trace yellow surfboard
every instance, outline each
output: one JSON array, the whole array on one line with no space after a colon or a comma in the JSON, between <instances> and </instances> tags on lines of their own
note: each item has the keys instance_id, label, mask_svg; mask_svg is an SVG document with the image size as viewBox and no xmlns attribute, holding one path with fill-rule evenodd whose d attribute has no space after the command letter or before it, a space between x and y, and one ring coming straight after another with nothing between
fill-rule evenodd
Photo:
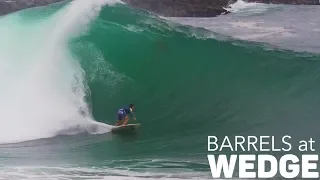
<instances>
[{"instance_id":1,"label":"yellow surfboard","mask_svg":"<svg viewBox=\"0 0 320 180\"><path fill-rule=\"evenodd\" d=\"M119 132L126 131L124 132L132 131L136 131L139 127L140 129L141 124L139 123L137 124L129 124L122 126L115 126L112 128L112 132Z\"/></svg>"}]
</instances>

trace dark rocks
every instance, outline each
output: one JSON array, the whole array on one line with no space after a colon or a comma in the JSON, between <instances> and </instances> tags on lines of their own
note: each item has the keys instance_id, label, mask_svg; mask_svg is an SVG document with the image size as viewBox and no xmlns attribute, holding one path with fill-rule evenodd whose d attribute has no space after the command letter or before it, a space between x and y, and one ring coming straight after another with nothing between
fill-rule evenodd
<instances>
[{"instance_id":1,"label":"dark rocks","mask_svg":"<svg viewBox=\"0 0 320 180\"><path fill-rule=\"evenodd\" d=\"M122 0L132 6L136 8L144 9L158 14L163 16L184 17L212 17L229 12L222 8L228 4L228 0Z\"/></svg>"},{"instance_id":2,"label":"dark rocks","mask_svg":"<svg viewBox=\"0 0 320 180\"><path fill-rule=\"evenodd\" d=\"M24 9L38 6L42 6L57 2L64 1L62 0L0 0L0 15L4 15L10 13L20 10Z\"/></svg>"},{"instance_id":3,"label":"dark rocks","mask_svg":"<svg viewBox=\"0 0 320 180\"><path fill-rule=\"evenodd\" d=\"M222 7L227 7L231 4L237 2L237 0L122 0L132 6L138 8L147 10L158 14L163 16L184 17L212 17L220 15L230 13ZM245 0L248 2L254 2L280 4L302 4L315 5L319 4L319 0Z\"/></svg>"},{"instance_id":4,"label":"dark rocks","mask_svg":"<svg viewBox=\"0 0 320 180\"><path fill-rule=\"evenodd\" d=\"M248 0L248 2L255 2L271 4L284 4L301 5L318 5L320 4L319 0Z\"/></svg>"},{"instance_id":5,"label":"dark rocks","mask_svg":"<svg viewBox=\"0 0 320 180\"><path fill-rule=\"evenodd\" d=\"M229 0L122 0L129 5L133 6L133 7L153 12L163 16L188 17L213 17L222 14L228 13L228 11L222 8L226 6ZM58 2L64 0L0 0L0 15L6 14L27 8L31 8L31 7L47 5L51 3Z\"/></svg>"},{"instance_id":6,"label":"dark rocks","mask_svg":"<svg viewBox=\"0 0 320 180\"><path fill-rule=\"evenodd\" d=\"M228 7L228 5L237 1L238 0L122 0L133 7L149 11L163 16L180 17L212 17L223 14L230 13L222 7ZM39 6L47 5L51 3L63 1L64 0L0 0L0 15L6 14L27 8ZM319 0L246 0L249 2L272 3L275 4L299 4L320 5Z\"/></svg>"}]
</instances>

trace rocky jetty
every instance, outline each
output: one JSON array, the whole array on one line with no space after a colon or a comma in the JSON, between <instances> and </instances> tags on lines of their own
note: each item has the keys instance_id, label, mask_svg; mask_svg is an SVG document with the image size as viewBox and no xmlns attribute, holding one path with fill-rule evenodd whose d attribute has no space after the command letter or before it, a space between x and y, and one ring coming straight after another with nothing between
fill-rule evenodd
<instances>
[{"instance_id":1,"label":"rocky jetty","mask_svg":"<svg viewBox=\"0 0 320 180\"><path fill-rule=\"evenodd\" d=\"M231 3L237 2L235 0L122 0L129 5L134 7L156 13L163 16L186 17L213 17L219 15L229 13L222 7L227 7ZM27 8L46 5L64 0L0 0L0 15L4 15L13 12ZM249 2L270 3L277 4L289 4L320 5L319 0L246 0Z\"/></svg>"},{"instance_id":2,"label":"rocky jetty","mask_svg":"<svg viewBox=\"0 0 320 180\"><path fill-rule=\"evenodd\" d=\"M223 14L228 12L222 8L228 5L229 0L122 0L133 7L147 10L163 16L184 17L212 17Z\"/></svg>"},{"instance_id":3,"label":"rocky jetty","mask_svg":"<svg viewBox=\"0 0 320 180\"><path fill-rule=\"evenodd\" d=\"M147 10L158 14L163 16L184 17L213 17L218 15L230 13L223 8L231 4L237 2L237 0L122 0L132 6L138 8ZM316 5L320 5L319 0L244 0L250 2L255 2L264 3L271 4L269 3L276 4L283 4Z\"/></svg>"},{"instance_id":4,"label":"rocky jetty","mask_svg":"<svg viewBox=\"0 0 320 180\"><path fill-rule=\"evenodd\" d=\"M14 12L24 9L33 7L42 6L57 2L64 1L62 0L0 0L0 15L3 15Z\"/></svg>"},{"instance_id":5,"label":"rocky jetty","mask_svg":"<svg viewBox=\"0 0 320 180\"><path fill-rule=\"evenodd\" d=\"M284 4L301 5L320 5L320 1L318 0L247 0L247 2L257 2L261 3L276 4Z\"/></svg>"}]
</instances>

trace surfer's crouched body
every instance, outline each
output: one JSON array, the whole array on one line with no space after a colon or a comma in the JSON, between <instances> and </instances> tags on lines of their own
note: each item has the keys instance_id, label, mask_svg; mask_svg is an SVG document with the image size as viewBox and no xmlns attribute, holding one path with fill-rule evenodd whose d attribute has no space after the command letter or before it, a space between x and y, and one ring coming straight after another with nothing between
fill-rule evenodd
<instances>
[{"instance_id":1,"label":"surfer's crouched body","mask_svg":"<svg viewBox=\"0 0 320 180\"><path fill-rule=\"evenodd\" d=\"M134 119L135 120L136 120L135 115L134 117L133 111L135 107L134 108L134 104L130 104L128 107L119 109L117 112L117 124L116 122L115 126L124 125L126 125L127 124L129 120L129 115L128 117L129 113Z\"/></svg>"}]
</instances>

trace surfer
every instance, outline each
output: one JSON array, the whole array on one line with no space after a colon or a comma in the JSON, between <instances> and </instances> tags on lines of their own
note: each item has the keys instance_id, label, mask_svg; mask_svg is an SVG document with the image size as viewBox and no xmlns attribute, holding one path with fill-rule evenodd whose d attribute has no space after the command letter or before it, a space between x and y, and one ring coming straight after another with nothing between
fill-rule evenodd
<instances>
[{"instance_id":1,"label":"surfer","mask_svg":"<svg viewBox=\"0 0 320 180\"><path fill-rule=\"evenodd\" d=\"M133 111L135 107L134 104L129 104L129 106L124 108L119 109L117 112L117 124L116 122L115 126L124 125L126 125L127 124L129 120L129 115L128 117L129 113L134 119L135 120L136 120L135 115L134 117Z\"/></svg>"}]
</instances>

